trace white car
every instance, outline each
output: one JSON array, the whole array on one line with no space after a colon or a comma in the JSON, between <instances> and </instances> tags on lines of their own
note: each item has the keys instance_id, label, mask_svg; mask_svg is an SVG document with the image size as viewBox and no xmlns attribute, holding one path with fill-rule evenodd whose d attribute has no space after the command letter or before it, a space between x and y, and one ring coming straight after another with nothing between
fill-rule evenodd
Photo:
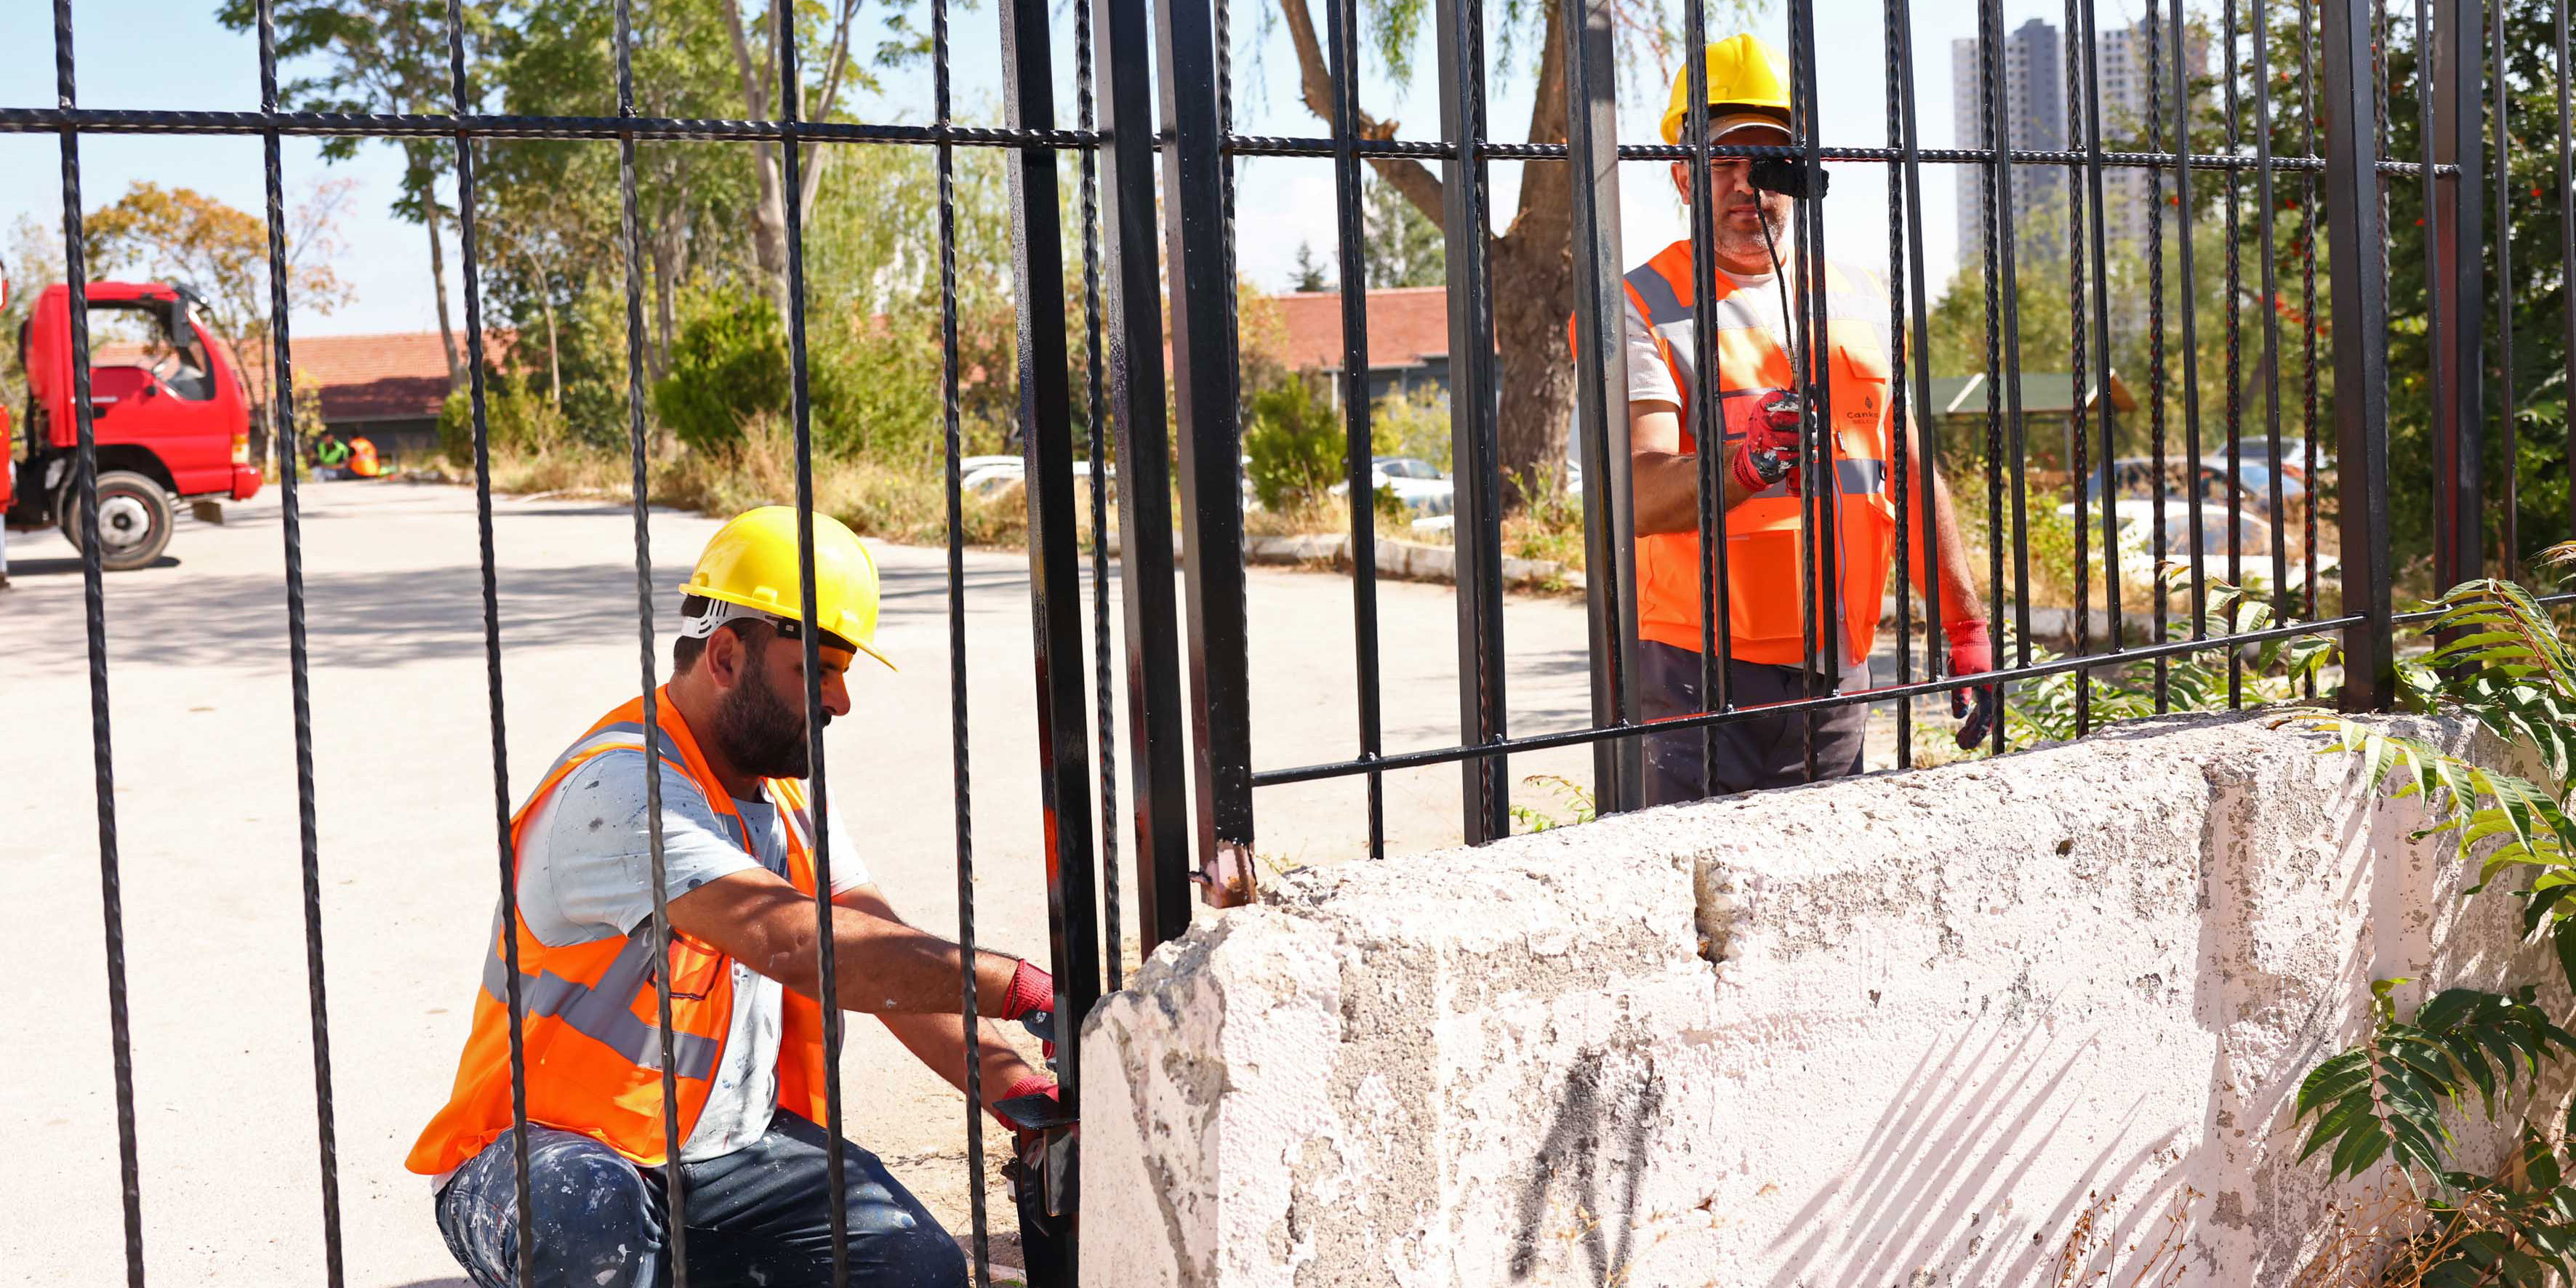
<instances>
[{"instance_id":1,"label":"white car","mask_svg":"<svg viewBox=\"0 0 2576 1288\"><path fill-rule=\"evenodd\" d=\"M1372 489L1390 492L1419 518L1450 514L1454 508L1454 485L1447 475L1428 462L1409 457L1376 457L1372 464ZM1329 490L1334 497L1347 495L1348 482L1334 484Z\"/></svg>"}]
</instances>

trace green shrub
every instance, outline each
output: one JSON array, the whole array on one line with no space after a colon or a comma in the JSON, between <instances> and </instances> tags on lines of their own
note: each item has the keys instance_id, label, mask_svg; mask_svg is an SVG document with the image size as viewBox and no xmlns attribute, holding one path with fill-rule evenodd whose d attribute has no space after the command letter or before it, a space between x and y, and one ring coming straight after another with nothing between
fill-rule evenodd
<instances>
[{"instance_id":1,"label":"green shrub","mask_svg":"<svg viewBox=\"0 0 2576 1288\"><path fill-rule=\"evenodd\" d=\"M1265 509L1278 510L1313 500L1346 476L1346 428L1331 408L1318 402L1306 381L1289 376L1254 394L1243 435L1249 481L1259 502Z\"/></svg>"},{"instance_id":2,"label":"green shrub","mask_svg":"<svg viewBox=\"0 0 2576 1288\"><path fill-rule=\"evenodd\" d=\"M689 447L701 451L725 451L741 441L744 423L753 416L786 412L790 393L786 337L774 306L765 298L745 290L712 290L695 294L666 375L653 389L654 407L664 425Z\"/></svg>"},{"instance_id":3,"label":"green shrub","mask_svg":"<svg viewBox=\"0 0 2576 1288\"><path fill-rule=\"evenodd\" d=\"M564 415L544 392L529 388L524 379L509 375L488 376L485 385L485 427L493 454L541 454L574 444L576 439ZM461 466L470 465L473 458L473 425L470 386L452 391L444 402L438 422L442 451L451 463Z\"/></svg>"},{"instance_id":4,"label":"green shrub","mask_svg":"<svg viewBox=\"0 0 2576 1288\"><path fill-rule=\"evenodd\" d=\"M1314 386L1302 377L1286 376L1257 391L1251 399L1243 437L1249 479L1256 498L1265 509L1282 510L1318 501L1335 485L1347 481L1347 423L1341 412L1317 399ZM1372 419L1372 451L1383 456L1396 446L1385 426Z\"/></svg>"}]
</instances>

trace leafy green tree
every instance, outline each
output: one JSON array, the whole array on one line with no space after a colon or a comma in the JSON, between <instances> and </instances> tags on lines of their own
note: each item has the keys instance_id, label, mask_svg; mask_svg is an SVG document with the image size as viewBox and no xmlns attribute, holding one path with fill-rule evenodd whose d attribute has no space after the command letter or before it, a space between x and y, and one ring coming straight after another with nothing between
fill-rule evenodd
<instances>
[{"instance_id":1,"label":"leafy green tree","mask_svg":"<svg viewBox=\"0 0 2576 1288\"><path fill-rule=\"evenodd\" d=\"M282 86L281 101L298 110L336 112L446 113L455 106L447 44L447 8L444 0L278 0L273 9L280 61L319 69ZM394 213L423 226L428 236L433 293L452 383L462 379L463 361L456 342L445 285L445 252L441 224L452 215L438 202L437 179L454 165L453 141L434 138L393 139L405 156L405 171ZM248 31L256 24L256 0L222 0L217 18L232 31ZM468 58L475 59L491 17L486 5L464 5ZM322 143L326 160L348 160L367 139L335 136ZM479 67L469 62L469 95Z\"/></svg>"},{"instance_id":2,"label":"leafy green tree","mask_svg":"<svg viewBox=\"0 0 2576 1288\"><path fill-rule=\"evenodd\" d=\"M1440 226L1425 216L1400 190L1372 173L1363 183L1362 223L1369 283L1372 288L1441 286L1446 282L1445 247Z\"/></svg>"}]
</instances>

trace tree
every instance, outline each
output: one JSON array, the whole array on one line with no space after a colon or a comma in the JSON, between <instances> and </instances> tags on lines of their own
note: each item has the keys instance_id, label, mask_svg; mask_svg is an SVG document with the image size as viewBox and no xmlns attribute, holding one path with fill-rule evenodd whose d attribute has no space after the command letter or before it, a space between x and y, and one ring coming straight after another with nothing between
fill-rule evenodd
<instances>
[{"instance_id":1,"label":"tree","mask_svg":"<svg viewBox=\"0 0 2576 1288\"><path fill-rule=\"evenodd\" d=\"M1444 233L1485 235L1501 369L1499 456L1511 499L1519 502L1517 481L1564 460L1573 384L1563 327L1573 308L1571 166L1548 161L1525 165L1512 222L1502 234L1446 228L1443 181L1417 160L1372 156L1373 172ZM1535 39L1534 101L1525 136L1532 143L1566 142L1565 37L1561 5L1504 5L1500 17L1503 68L1508 71L1512 50ZM1320 120L1333 120L1333 93L1329 67L1308 0L1276 0L1298 62L1301 101ZM1371 0L1366 15L1374 49L1397 87L1411 81L1411 44L1428 10L1419 0ZM1637 38L1665 35L1663 6L1653 3L1620 11L1626 62L1636 72L1623 82L1628 95L1662 99L1670 71L1647 75L1633 55ZM1709 7L1713 36L1728 16L1749 16L1763 7L1762 0L1727 0ZM1362 110L1354 114L1354 131L1363 138L1392 138L1399 124Z\"/></svg>"},{"instance_id":2,"label":"tree","mask_svg":"<svg viewBox=\"0 0 2576 1288\"><path fill-rule=\"evenodd\" d=\"M1311 242L1300 241L1292 274L1290 289L1297 292L1316 293L1332 291L1337 289L1323 265L1316 261Z\"/></svg>"},{"instance_id":3,"label":"tree","mask_svg":"<svg viewBox=\"0 0 2576 1288\"><path fill-rule=\"evenodd\" d=\"M1425 216L1394 186L1372 176L1364 182L1362 221L1369 284L1373 288L1442 286L1446 280L1444 241L1440 227Z\"/></svg>"},{"instance_id":4,"label":"tree","mask_svg":"<svg viewBox=\"0 0 2576 1288\"><path fill-rule=\"evenodd\" d=\"M273 9L280 61L312 60L323 69L283 86L280 99L297 110L336 112L449 113L455 106L447 44L447 7L444 0L278 0ZM445 287L445 255L440 225L450 215L437 199L436 177L453 162L452 141L433 138L396 139L407 160L401 196L392 207L400 218L422 224L428 236L433 293L452 386L462 381L464 368L456 343ZM248 31L256 24L256 0L223 0L218 19L234 31ZM334 136L322 145L325 159L348 160L365 139ZM487 14L482 5L466 5L466 45L470 57Z\"/></svg>"},{"instance_id":5,"label":"tree","mask_svg":"<svg viewBox=\"0 0 2576 1288\"><path fill-rule=\"evenodd\" d=\"M757 56L738 0L718 0L739 74L747 117L765 120L777 102L777 40L794 29L794 0L772 0L761 22ZM781 155L776 143L765 139L756 144L759 198L755 209L755 250L783 315L788 309L787 251L784 182ZM850 31L857 9L857 0L840 0L819 88L809 112L803 78L796 86L796 113L799 120L827 120L835 111L849 66ZM799 218L809 217L830 152L810 142L800 152Z\"/></svg>"},{"instance_id":6,"label":"tree","mask_svg":"<svg viewBox=\"0 0 2576 1288\"><path fill-rule=\"evenodd\" d=\"M268 229L264 220L187 188L169 189L139 180L119 200L90 214L85 223L92 273L99 278L132 273L185 285L199 298L198 319L234 354L255 406L267 406L270 363L265 361L272 329ZM354 182L343 178L319 184L289 213L285 239L288 298L296 308L319 314L329 314L350 299L350 290L329 264L338 249L337 224Z\"/></svg>"},{"instance_id":7,"label":"tree","mask_svg":"<svg viewBox=\"0 0 2576 1288\"><path fill-rule=\"evenodd\" d=\"M33 214L20 213L8 229L8 250L0 256L0 280L7 281L6 300L0 302L0 338L15 337L31 312L33 303L45 288L63 279L63 244L58 223L50 226ZM0 343L0 408L17 407L26 396L25 375L16 343Z\"/></svg>"}]
</instances>

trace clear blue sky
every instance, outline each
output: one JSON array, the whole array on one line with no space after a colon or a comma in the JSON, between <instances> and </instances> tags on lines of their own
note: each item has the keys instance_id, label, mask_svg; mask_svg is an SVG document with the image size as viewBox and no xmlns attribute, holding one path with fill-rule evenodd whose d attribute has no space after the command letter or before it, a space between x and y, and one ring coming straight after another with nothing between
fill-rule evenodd
<instances>
[{"instance_id":1,"label":"clear blue sky","mask_svg":"<svg viewBox=\"0 0 2576 1288\"><path fill-rule=\"evenodd\" d=\"M256 109L258 92L255 43L216 24L212 0L79 0L74 4L82 105L97 107ZM425 330L435 325L424 234L387 214L400 173L392 145L371 145L353 161L326 167L314 141L289 138L283 156L290 201L325 176L355 180L336 270L356 288L356 302L328 317L297 317L306 334ZM84 196L94 210L140 179L194 188L255 213L263 204L259 141L253 138L89 136L82 143ZM1333 229L1330 164L1324 160L1256 158L1242 164L1237 245L1245 273L1274 289L1285 282L1299 244L1309 240L1328 261ZM1818 0L1827 142L1867 146L1885 140L1879 0ZM1323 129L1295 97L1293 57L1283 25L1263 22L1261 0L1236 0L1237 128L1248 133L1319 135ZM1916 0L1918 107L1926 146L1950 143L1949 41L1972 32L1971 5ZM0 60L0 105L53 104L51 5L19 0L0 6L0 47L21 56ZM59 228L59 143L49 136L0 135L0 234L23 214ZM1886 196L1878 167L1848 165L1837 172L1827 228L1832 254L1870 263L1884 263ZM1625 172L1623 237L1632 263L1686 231L1661 163L1630 163ZM953 16L960 116L989 114L998 92L996 7L987 0ZM1438 128L1432 51L1425 41L1412 85L1400 89L1369 59L1361 92L1368 111L1403 122L1406 137L1434 137ZM1951 268L1953 199L1945 166L1926 173L1925 243L1933 282ZM1651 141L1666 92L1665 71L1648 68L1626 84L1622 137ZM920 120L928 75L906 74L862 110L870 120ZM1499 137L1520 139L1528 118L1530 90L1524 74L1496 86L1492 115ZM1058 22L1064 120L1071 122L1072 54L1068 4ZM2007 25L2034 15L2062 25L2063 5L2013 0L2005 5ZM1518 166L1496 165L1497 209L1509 216ZM2103 0L2104 29L2130 22L2139 0ZM1774 4L1757 28L1777 41L1785 36L1785 5ZM1733 25L1712 19L1713 36Z\"/></svg>"}]
</instances>

